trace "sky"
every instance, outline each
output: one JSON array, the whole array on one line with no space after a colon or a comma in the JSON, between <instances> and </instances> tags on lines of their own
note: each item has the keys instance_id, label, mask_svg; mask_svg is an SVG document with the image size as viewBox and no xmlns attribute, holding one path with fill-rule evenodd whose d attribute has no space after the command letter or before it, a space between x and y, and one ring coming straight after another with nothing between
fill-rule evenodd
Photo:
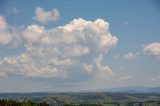
<instances>
[{"instance_id":1,"label":"sky","mask_svg":"<svg viewBox=\"0 0 160 106\"><path fill-rule=\"evenodd\" d=\"M90 1L84 0L16 0L1 0L0 3L0 92L30 92L53 91L76 91L91 90L107 88L134 86L156 87L160 86L160 2L157 0L94 0Z\"/></svg>"}]
</instances>

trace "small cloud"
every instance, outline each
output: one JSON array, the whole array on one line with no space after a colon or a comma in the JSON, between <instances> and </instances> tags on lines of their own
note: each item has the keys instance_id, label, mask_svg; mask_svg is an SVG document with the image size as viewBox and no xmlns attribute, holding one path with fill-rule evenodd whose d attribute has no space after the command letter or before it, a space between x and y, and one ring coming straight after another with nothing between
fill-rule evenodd
<instances>
[{"instance_id":1,"label":"small cloud","mask_svg":"<svg viewBox=\"0 0 160 106\"><path fill-rule=\"evenodd\" d=\"M143 52L148 54L151 55L152 55L159 58L160 56L160 43L156 42L149 44L145 46L144 45Z\"/></svg>"},{"instance_id":2,"label":"small cloud","mask_svg":"<svg viewBox=\"0 0 160 106\"><path fill-rule=\"evenodd\" d=\"M135 58L136 55L130 52L124 55L124 57L125 59L130 60L134 58Z\"/></svg>"},{"instance_id":3,"label":"small cloud","mask_svg":"<svg viewBox=\"0 0 160 106\"><path fill-rule=\"evenodd\" d=\"M56 21L60 18L60 14L58 10L56 9L54 9L50 11L46 11L42 8L41 7L37 7L35 11L35 16L32 18L42 23L43 24L47 24L47 23L52 21Z\"/></svg>"},{"instance_id":4,"label":"small cloud","mask_svg":"<svg viewBox=\"0 0 160 106\"><path fill-rule=\"evenodd\" d=\"M156 77L151 78L152 81L160 81L160 76L156 76Z\"/></svg>"},{"instance_id":5,"label":"small cloud","mask_svg":"<svg viewBox=\"0 0 160 106\"><path fill-rule=\"evenodd\" d=\"M128 80L133 78L131 75L128 75L120 77L120 80Z\"/></svg>"},{"instance_id":6,"label":"small cloud","mask_svg":"<svg viewBox=\"0 0 160 106\"><path fill-rule=\"evenodd\" d=\"M141 52L131 53L133 52L129 52L123 56L124 58L128 60L132 60L136 58L140 58L141 56Z\"/></svg>"}]
</instances>

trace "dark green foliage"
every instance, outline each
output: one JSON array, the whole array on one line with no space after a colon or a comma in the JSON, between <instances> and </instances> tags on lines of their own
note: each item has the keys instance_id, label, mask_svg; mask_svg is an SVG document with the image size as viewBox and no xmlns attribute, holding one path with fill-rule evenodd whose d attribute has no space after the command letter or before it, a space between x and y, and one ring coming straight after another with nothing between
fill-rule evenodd
<instances>
[{"instance_id":1,"label":"dark green foliage","mask_svg":"<svg viewBox=\"0 0 160 106\"><path fill-rule=\"evenodd\" d=\"M33 103L31 100L20 102L12 100L2 99L0 101L0 106L48 106L50 105L45 102L41 103Z\"/></svg>"}]
</instances>

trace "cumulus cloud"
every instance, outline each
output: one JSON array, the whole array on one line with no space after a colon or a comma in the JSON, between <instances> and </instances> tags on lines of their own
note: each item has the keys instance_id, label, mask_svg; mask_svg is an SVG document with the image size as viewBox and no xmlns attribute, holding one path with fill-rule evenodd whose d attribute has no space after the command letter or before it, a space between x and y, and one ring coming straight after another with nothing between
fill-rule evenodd
<instances>
[{"instance_id":1,"label":"cumulus cloud","mask_svg":"<svg viewBox=\"0 0 160 106\"><path fill-rule=\"evenodd\" d=\"M65 25L50 29L46 29L45 27L36 25L29 25L23 32L23 37L22 37L26 51L18 56L5 57L1 59L0 68L1 66L1 75L10 76L36 77L47 78L52 78L69 80L80 76L87 80L95 79L100 80L106 80L115 75L111 68L109 66L102 64L102 59L104 54L107 53L110 48L116 45L117 41L116 37L111 35L109 31L109 24L102 19L98 19L94 21L89 21L79 18L81 19L75 19L69 23ZM5 24L3 25L1 29L5 29Z\"/></svg>"},{"instance_id":2,"label":"cumulus cloud","mask_svg":"<svg viewBox=\"0 0 160 106\"><path fill-rule=\"evenodd\" d=\"M130 60L134 58L136 56L132 53L130 52L124 55L125 60L126 59Z\"/></svg>"},{"instance_id":3,"label":"cumulus cloud","mask_svg":"<svg viewBox=\"0 0 160 106\"><path fill-rule=\"evenodd\" d=\"M46 11L42 8L41 7L37 7L35 11L35 16L32 18L34 19L42 23L42 24L46 24L51 21L56 21L60 18L60 14L58 10L56 9L54 9L50 11Z\"/></svg>"},{"instance_id":4,"label":"cumulus cloud","mask_svg":"<svg viewBox=\"0 0 160 106\"><path fill-rule=\"evenodd\" d=\"M7 44L9 41L10 43L11 37L10 33L8 33L7 28L7 24L4 17L2 16L0 16L0 44Z\"/></svg>"},{"instance_id":5,"label":"cumulus cloud","mask_svg":"<svg viewBox=\"0 0 160 106\"><path fill-rule=\"evenodd\" d=\"M126 53L128 54L123 55L124 58L128 60L132 60L136 58L141 58L142 53L140 52L133 53L131 52Z\"/></svg>"},{"instance_id":6,"label":"cumulus cloud","mask_svg":"<svg viewBox=\"0 0 160 106\"><path fill-rule=\"evenodd\" d=\"M0 15L0 45L9 45L15 47L18 45L20 39L20 35L19 37L17 30L9 26L6 21L4 17Z\"/></svg>"},{"instance_id":7,"label":"cumulus cloud","mask_svg":"<svg viewBox=\"0 0 160 106\"><path fill-rule=\"evenodd\" d=\"M150 55L157 56L155 57L160 57L160 43L156 42L154 43L153 43L146 45L143 49L144 52Z\"/></svg>"}]
</instances>

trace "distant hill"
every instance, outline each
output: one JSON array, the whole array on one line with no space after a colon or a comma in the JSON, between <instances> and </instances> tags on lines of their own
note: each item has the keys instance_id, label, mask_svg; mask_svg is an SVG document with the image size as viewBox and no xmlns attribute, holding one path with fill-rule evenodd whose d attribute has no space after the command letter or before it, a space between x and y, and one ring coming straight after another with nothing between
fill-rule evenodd
<instances>
[{"instance_id":1,"label":"distant hill","mask_svg":"<svg viewBox=\"0 0 160 106\"><path fill-rule=\"evenodd\" d=\"M153 87L155 88L151 88L150 87L149 92L157 93L160 93L160 87Z\"/></svg>"},{"instance_id":2,"label":"distant hill","mask_svg":"<svg viewBox=\"0 0 160 106\"><path fill-rule=\"evenodd\" d=\"M116 92L131 93L160 93L160 87L150 87L136 86L130 86L128 87L124 87L112 88L100 89L96 91L98 92Z\"/></svg>"}]
</instances>

